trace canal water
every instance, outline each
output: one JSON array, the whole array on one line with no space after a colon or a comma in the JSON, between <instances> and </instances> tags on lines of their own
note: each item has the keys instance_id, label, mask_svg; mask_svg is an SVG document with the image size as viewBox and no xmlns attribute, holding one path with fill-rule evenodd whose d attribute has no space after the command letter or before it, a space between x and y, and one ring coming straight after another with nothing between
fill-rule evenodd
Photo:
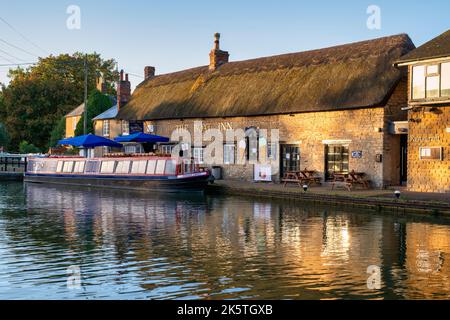
<instances>
[{"instance_id":1,"label":"canal water","mask_svg":"<svg viewBox=\"0 0 450 320\"><path fill-rule=\"evenodd\" d=\"M255 200L246 198L213 196L158 196L147 193L34 185L3 181L0 185L0 299L293 299L431 299L450 298L450 226L440 222L366 212L361 209L346 210L306 205L296 202Z\"/></svg>"}]
</instances>

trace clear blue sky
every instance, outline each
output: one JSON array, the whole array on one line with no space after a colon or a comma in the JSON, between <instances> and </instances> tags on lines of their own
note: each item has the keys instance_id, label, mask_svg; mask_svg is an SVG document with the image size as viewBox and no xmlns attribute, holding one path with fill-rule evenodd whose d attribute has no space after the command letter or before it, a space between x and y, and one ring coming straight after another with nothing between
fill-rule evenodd
<instances>
[{"instance_id":1,"label":"clear blue sky","mask_svg":"<svg viewBox=\"0 0 450 320\"><path fill-rule=\"evenodd\" d=\"M155 66L158 74L165 73L207 64L209 51L213 45L213 32L222 32L221 47L231 53L232 61L319 48L400 33L408 33L416 45L420 45L450 28L450 0L409 1L361 0L336 1L262 0L197 1L177 0L154 1L58 0L22 1L0 0L0 17L6 20L30 40L45 50L54 54L82 51L97 51L105 58L115 58L124 69L131 73L142 75L144 66L149 65ZM13 31L0 20L0 38L34 54L43 55L41 51ZM34 57L0 42L0 64L9 63L4 58L18 62L3 52L28 62L35 61ZM68 30L65 22L69 16L66 12L68 5L78 5L81 10L81 30ZM366 11L369 5L378 5L381 10L381 30L369 30L366 25L368 15ZM0 82L7 82L7 68L0 66ZM131 77L134 86L143 79Z\"/></svg>"}]
</instances>

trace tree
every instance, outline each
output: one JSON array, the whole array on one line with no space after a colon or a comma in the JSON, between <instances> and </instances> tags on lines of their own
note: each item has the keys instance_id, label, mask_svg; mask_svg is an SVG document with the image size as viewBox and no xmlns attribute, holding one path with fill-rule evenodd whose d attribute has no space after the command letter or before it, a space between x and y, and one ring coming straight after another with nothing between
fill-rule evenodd
<instances>
[{"instance_id":1,"label":"tree","mask_svg":"<svg viewBox=\"0 0 450 320\"><path fill-rule=\"evenodd\" d=\"M0 149L4 151L9 142L9 137L5 127L1 122L0 125Z\"/></svg>"},{"instance_id":2,"label":"tree","mask_svg":"<svg viewBox=\"0 0 450 320\"><path fill-rule=\"evenodd\" d=\"M87 116L87 134L91 133L93 134L95 133L94 126L92 119L111 108L112 104L111 98L103 94L97 90L94 90L91 94L88 99ZM75 135L79 136L84 134L84 113L80 119L78 123L75 131Z\"/></svg>"},{"instance_id":3,"label":"tree","mask_svg":"<svg viewBox=\"0 0 450 320\"><path fill-rule=\"evenodd\" d=\"M48 146L51 133L60 119L83 101L84 97L84 54L76 53L72 55L66 54L39 59L37 64L27 69L20 68L10 71L9 76L11 80L7 87L3 86L0 95L0 119L5 125L10 137L9 148L17 151L20 141L27 141L43 150ZM88 55L88 88L91 92L95 88L97 75L100 71L103 77L110 85L108 91L114 95L113 80L117 78L114 60L103 60L97 53Z\"/></svg>"},{"instance_id":4,"label":"tree","mask_svg":"<svg viewBox=\"0 0 450 320\"><path fill-rule=\"evenodd\" d=\"M49 143L49 147L52 148L57 146L58 141L64 138L66 133L66 119L64 115L58 122L51 132L50 137Z\"/></svg>"},{"instance_id":5,"label":"tree","mask_svg":"<svg viewBox=\"0 0 450 320\"><path fill-rule=\"evenodd\" d=\"M19 145L19 152L22 154L33 154L40 153L41 151L41 150L32 144L31 144L26 141L22 141Z\"/></svg>"}]
</instances>

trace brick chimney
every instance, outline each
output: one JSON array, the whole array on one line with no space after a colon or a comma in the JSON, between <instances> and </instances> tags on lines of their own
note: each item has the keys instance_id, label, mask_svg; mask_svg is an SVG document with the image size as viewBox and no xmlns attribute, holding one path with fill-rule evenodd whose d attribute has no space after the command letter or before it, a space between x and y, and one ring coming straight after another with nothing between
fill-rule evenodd
<instances>
[{"instance_id":1,"label":"brick chimney","mask_svg":"<svg viewBox=\"0 0 450 320\"><path fill-rule=\"evenodd\" d=\"M155 77L155 67L150 66L146 66L144 69L144 76L145 80L150 79L154 77Z\"/></svg>"},{"instance_id":2,"label":"brick chimney","mask_svg":"<svg viewBox=\"0 0 450 320\"><path fill-rule=\"evenodd\" d=\"M99 75L101 76L97 77L96 83L96 87L98 91L99 91L103 94L106 94L107 92L108 87L106 82L105 81L103 77L103 75Z\"/></svg>"},{"instance_id":3,"label":"brick chimney","mask_svg":"<svg viewBox=\"0 0 450 320\"><path fill-rule=\"evenodd\" d=\"M229 62L229 52L220 50L220 33L217 33L213 36L215 36L214 48L211 51L209 55L210 55L210 61L209 70L213 71L215 70L222 65Z\"/></svg>"},{"instance_id":4,"label":"brick chimney","mask_svg":"<svg viewBox=\"0 0 450 320\"><path fill-rule=\"evenodd\" d=\"M117 101L118 109L119 109L128 103L131 97L131 85L130 83L128 74L125 75L125 80L124 77L124 72L122 69L120 72L120 79L117 85Z\"/></svg>"}]
</instances>

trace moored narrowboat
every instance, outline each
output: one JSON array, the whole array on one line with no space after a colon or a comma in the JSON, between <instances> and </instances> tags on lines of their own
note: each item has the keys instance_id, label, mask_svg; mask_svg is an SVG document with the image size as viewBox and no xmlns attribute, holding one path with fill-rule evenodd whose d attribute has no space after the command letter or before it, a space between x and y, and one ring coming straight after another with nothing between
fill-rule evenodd
<instances>
[{"instance_id":1,"label":"moored narrowboat","mask_svg":"<svg viewBox=\"0 0 450 320\"><path fill-rule=\"evenodd\" d=\"M40 183L46 183L95 187L99 187L170 192L203 192L211 178L209 171L202 169L192 160L177 160L170 157L152 157L88 158L64 157L34 158L29 158L24 178L25 182Z\"/></svg>"}]
</instances>

